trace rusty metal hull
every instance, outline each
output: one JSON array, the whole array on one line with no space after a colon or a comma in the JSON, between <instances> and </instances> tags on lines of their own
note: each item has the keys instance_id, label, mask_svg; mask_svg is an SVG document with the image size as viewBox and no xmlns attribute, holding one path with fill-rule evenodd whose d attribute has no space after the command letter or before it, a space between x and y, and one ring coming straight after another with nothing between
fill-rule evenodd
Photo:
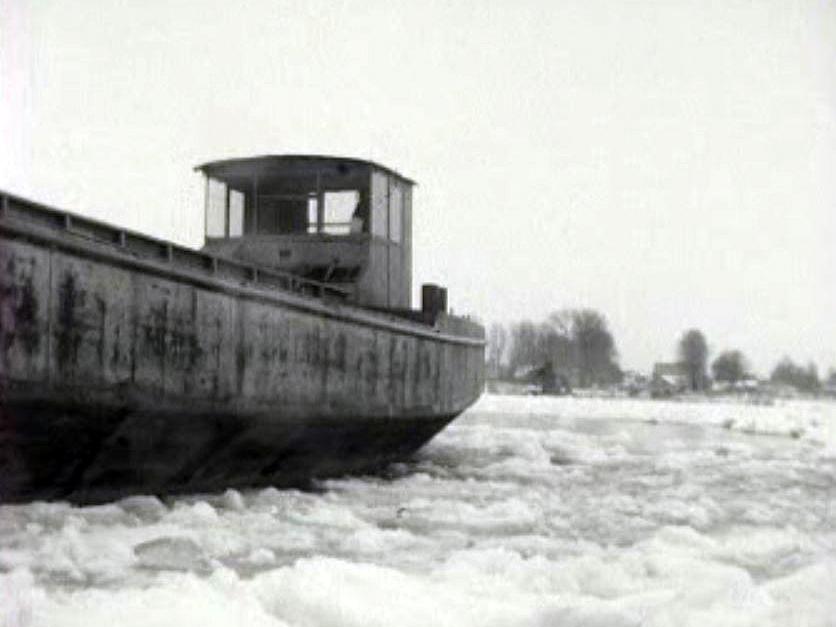
<instances>
[{"instance_id":1,"label":"rusty metal hull","mask_svg":"<svg viewBox=\"0 0 836 627\"><path fill-rule=\"evenodd\" d=\"M317 286L274 287L256 270L0 194L0 502L63 498L92 502L126 494L219 490L229 486L302 485L313 479L373 470L418 448L479 397L483 386L484 332L476 323L443 315L431 326L352 306L321 290L319 296L307 295Z\"/></svg>"}]
</instances>

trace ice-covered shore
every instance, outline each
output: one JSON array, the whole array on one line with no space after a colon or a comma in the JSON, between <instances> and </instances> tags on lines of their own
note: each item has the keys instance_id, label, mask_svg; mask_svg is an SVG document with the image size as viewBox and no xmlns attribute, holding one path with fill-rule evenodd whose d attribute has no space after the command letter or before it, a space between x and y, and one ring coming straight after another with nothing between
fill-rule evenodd
<instances>
[{"instance_id":1,"label":"ice-covered shore","mask_svg":"<svg viewBox=\"0 0 836 627\"><path fill-rule=\"evenodd\" d=\"M330 481L317 493L265 490L162 500L145 496L96 507L78 508L60 502L0 507L0 626L193 625L349 626L406 625L587 626L836 625L836 467L833 439L836 405L794 402L767 407L618 400L487 397L425 448L414 461L394 467L389 476Z\"/></svg>"},{"instance_id":2,"label":"ice-covered shore","mask_svg":"<svg viewBox=\"0 0 836 627\"><path fill-rule=\"evenodd\" d=\"M593 398L484 395L476 407L478 411L503 414L549 415L555 417L573 417L582 416L586 418L630 420L721 426L727 429L748 433L781 435L806 439L823 444L836 452L836 403L829 401L803 400L777 400L770 404L754 404L727 399L705 399L697 401Z\"/></svg>"}]
</instances>

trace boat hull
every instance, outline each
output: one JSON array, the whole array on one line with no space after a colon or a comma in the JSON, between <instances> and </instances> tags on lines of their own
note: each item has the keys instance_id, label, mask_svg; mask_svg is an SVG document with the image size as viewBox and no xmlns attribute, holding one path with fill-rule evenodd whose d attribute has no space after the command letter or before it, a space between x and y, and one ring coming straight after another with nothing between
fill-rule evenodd
<instances>
[{"instance_id":1,"label":"boat hull","mask_svg":"<svg viewBox=\"0 0 836 627\"><path fill-rule=\"evenodd\" d=\"M4 195L0 227L0 501L64 498L80 501L100 500L137 492L154 493L219 490L229 486L303 485L313 479L374 470L417 449L479 397L483 384L484 332L474 322L442 315L431 326L356 307L323 294L319 297L269 286L257 270L49 209Z\"/></svg>"},{"instance_id":2,"label":"boat hull","mask_svg":"<svg viewBox=\"0 0 836 627\"><path fill-rule=\"evenodd\" d=\"M358 417L301 418L210 413L135 412L123 409L75 407L34 402L4 406L3 465L0 487L5 502L66 499L83 503L103 502L134 493L164 494L218 491L222 489L265 486L306 488L318 479L379 471L391 462L407 458L449 423L455 416L418 416L398 419Z\"/></svg>"}]
</instances>

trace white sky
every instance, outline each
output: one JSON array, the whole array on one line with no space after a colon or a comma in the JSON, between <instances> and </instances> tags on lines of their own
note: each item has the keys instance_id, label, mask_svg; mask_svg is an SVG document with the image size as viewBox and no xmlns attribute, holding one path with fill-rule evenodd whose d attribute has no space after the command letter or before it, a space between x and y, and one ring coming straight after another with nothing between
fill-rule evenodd
<instances>
[{"instance_id":1,"label":"white sky","mask_svg":"<svg viewBox=\"0 0 836 627\"><path fill-rule=\"evenodd\" d=\"M415 198L415 280L447 283L453 308L489 321L544 317L552 309L589 305L607 314L625 367L649 368L654 360L671 359L678 336L692 325L705 330L711 349L740 348L763 374L783 355L836 367L836 4L828 0L622 0L497 2L183 1L0 1L0 187L74 211L196 246L202 244L202 185L192 166L211 159L267 153L324 153L374 159L420 181Z\"/></svg>"}]
</instances>

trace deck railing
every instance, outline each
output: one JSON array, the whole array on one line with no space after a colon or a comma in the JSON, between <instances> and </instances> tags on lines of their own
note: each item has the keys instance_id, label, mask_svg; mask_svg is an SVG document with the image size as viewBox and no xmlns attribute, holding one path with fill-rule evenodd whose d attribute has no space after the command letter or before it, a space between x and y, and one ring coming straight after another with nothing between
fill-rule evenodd
<instances>
[{"instance_id":1,"label":"deck railing","mask_svg":"<svg viewBox=\"0 0 836 627\"><path fill-rule=\"evenodd\" d=\"M304 278L288 273L256 266L225 257L216 256L74 214L0 191L0 222L11 219L112 246L124 253L144 259L172 264L176 268L221 279L233 280L274 289L278 289L314 297L347 300L351 291L335 285Z\"/></svg>"}]
</instances>

